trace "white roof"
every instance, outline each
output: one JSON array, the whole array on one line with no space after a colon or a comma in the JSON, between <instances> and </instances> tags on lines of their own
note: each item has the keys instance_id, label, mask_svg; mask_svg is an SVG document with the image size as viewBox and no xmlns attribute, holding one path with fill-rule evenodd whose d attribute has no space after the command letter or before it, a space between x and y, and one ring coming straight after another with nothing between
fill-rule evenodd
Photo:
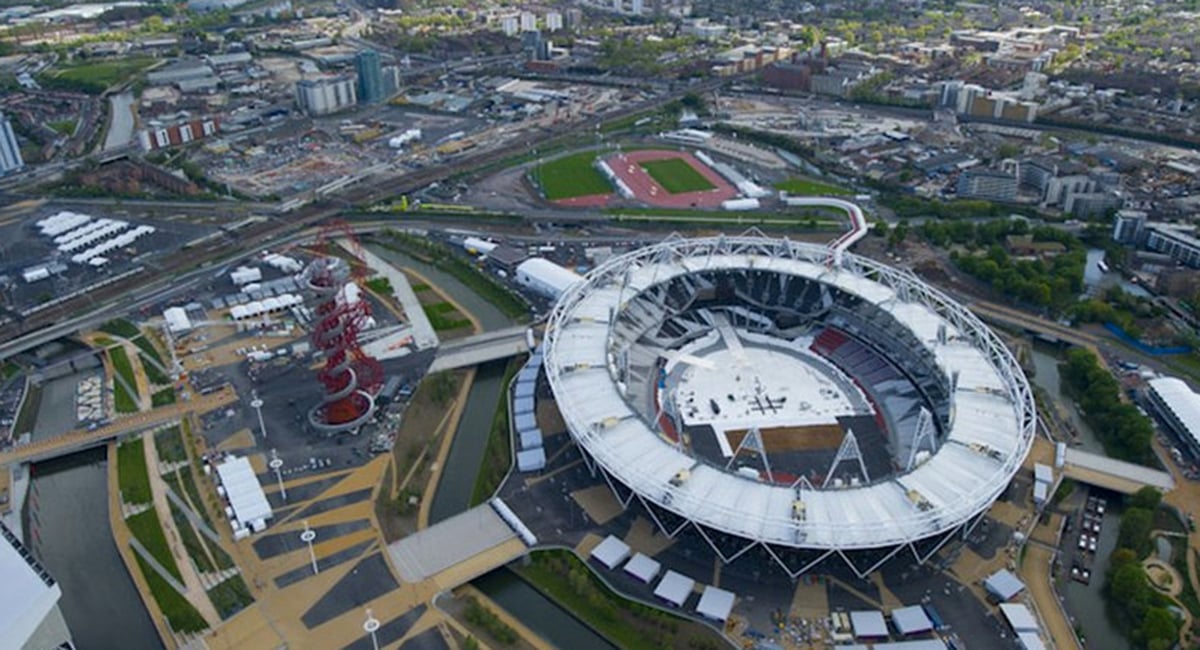
<instances>
[{"instance_id":1,"label":"white roof","mask_svg":"<svg viewBox=\"0 0 1200 650\"><path fill-rule=\"evenodd\" d=\"M933 630L933 625L923 608L920 604L896 609L892 611L891 615L893 623L901 635L909 635Z\"/></svg>"},{"instance_id":2,"label":"white roof","mask_svg":"<svg viewBox=\"0 0 1200 650\"><path fill-rule=\"evenodd\" d=\"M675 605L680 608L691 594L695 584L695 580L674 571L668 570L654 591L654 595Z\"/></svg>"},{"instance_id":3,"label":"white roof","mask_svg":"<svg viewBox=\"0 0 1200 650\"><path fill-rule=\"evenodd\" d=\"M857 638L876 638L888 636L888 629L882 612L875 610L849 612L854 635Z\"/></svg>"},{"instance_id":4,"label":"white roof","mask_svg":"<svg viewBox=\"0 0 1200 650\"><path fill-rule=\"evenodd\" d=\"M1018 365L994 334L965 309L925 285L914 286L906 295L928 297L928 301L904 302L893 285L864 276L873 270L897 283L920 281L864 258L846 256L864 270L828 269L828 247L789 242L792 255L714 251L708 255L701 246L716 239L666 242L607 260L559 300L547 329L545 368L570 433L609 473L636 492L687 519L739 536L799 548L872 548L926 537L954 528L988 507L1006 486L1026 456L1034 434L1033 419L1020 416L1033 407ZM687 481L674 485L670 481L681 470L697 465L694 458L661 438L629 403L610 374L611 354L608 323L612 309L631 305L630 298L651 286L691 272L751 268L818 280L876 304L887 303L890 313L925 343L942 373L959 375L947 440L933 457L908 473L867 485L837 490L802 490L807 514L801 522L792 516L797 493L788 486L757 482L703 463L693 468ZM725 237L719 245L779 247L779 239ZM945 343L937 335L944 327Z\"/></svg>"},{"instance_id":5,"label":"white roof","mask_svg":"<svg viewBox=\"0 0 1200 650\"><path fill-rule=\"evenodd\" d=\"M1000 609L1004 617L1015 632L1037 632L1039 627L1036 619L1030 611L1024 604L1008 603L1001 603Z\"/></svg>"},{"instance_id":6,"label":"white roof","mask_svg":"<svg viewBox=\"0 0 1200 650\"><path fill-rule=\"evenodd\" d=\"M657 561L639 552L634 555L626 564L624 567L625 572L645 583L651 582L660 570L661 564Z\"/></svg>"},{"instance_id":7,"label":"white roof","mask_svg":"<svg viewBox=\"0 0 1200 650\"><path fill-rule=\"evenodd\" d=\"M545 451L542 447L534 447L529 449L523 450L517 452L517 458L518 470L522 472L538 471L544 468L546 463Z\"/></svg>"},{"instance_id":8,"label":"white roof","mask_svg":"<svg viewBox=\"0 0 1200 650\"><path fill-rule=\"evenodd\" d=\"M1038 633L1034 632L1020 632L1017 635L1019 641L1024 650L1045 650L1045 645Z\"/></svg>"},{"instance_id":9,"label":"white roof","mask_svg":"<svg viewBox=\"0 0 1200 650\"><path fill-rule=\"evenodd\" d=\"M937 639L925 639L921 640L916 640L885 643L877 643L873 645L874 650L945 650L947 646L944 641Z\"/></svg>"},{"instance_id":10,"label":"white roof","mask_svg":"<svg viewBox=\"0 0 1200 650\"><path fill-rule=\"evenodd\" d=\"M164 310L163 315L171 332L183 332L191 329L192 325L184 309L180 307L172 307Z\"/></svg>"},{"instance_id":11,"label":"white roof","mask_svg":"<svg viewBox=\"0 0 1200 650\"><path fill-rule=\"evenodd\" d=\"M244 457L232 457L216 467L222 485L225 489L227 498L239 522L246 523L259 519L267 519L273 516L273 511L253 470L248 459Z\"/></svg>"},{"instance_id":12,"label":"white roof","mask_svg":"<svg viewBox=\"0 0 1200 650\"><path fill-rule=\"evenodd\" d=\"M735 593L712 586L705 586L696 609L697 613L710 619L723 622L727 620L733 607L735 599Z\"/></svg>"},{"instance_id":13,"label":"white roof","mask_svg":"<svg viewBox=\"0 0 1200 650\"><path fill-rule=\"evenodd\" d=\"M1173 377L1161 377L1148 380L1148 385L1162 403L1172 412L1196 445L1200 447L1200 396L1193 392L1183 380Z\"/></svg>"},{"instance_id":14,"label":"white roof","mask_svg":"<svg viewBox=\"0 0 1200 650\"><path fill-rule=\"evenodd\" d=\"M38 627L54 607L62 592L56 583L49 582L49 575L44 579L40 567L33 563L32 556L23 556L14 543L19 543L6 527L0 530L0 581L4 585L0 592L0 648L24 648Z\"/></svg>"},{"instance_id":15,"label":"white roof","mask_svg":"<svg viewBox=\"0 0 1200 650\"><path fill-rule=\"evenodd\" d=\"M1050 466L1039 463L1035 463L1034 468L1035 480L1044 483L1049 483L1053 482L1053 472Z\"/></svg>"},{"instance_id":16,"label":"white roof","mask_svg":"<svg viewBox=\"0 0 1200 650\"><path fill-rule=\"evenodd\" d=\"M524 277L541 285L556 296L561 294L581 280L581 276L570 270L543 258L534 257L524 261L517 266L516 271L519 278Z\"/></svg>"},{"instance_id":17,"label":"white roof","mask_svg":"<svg viewBox=\"0 0 1200 650\"><path fill-rule=\"evenodd\" d=\"M1025 589L1025 585L1010 571L1006 569L1001 569L988 577L985 581L985 588L991 593L1002 601L1007 601Z\"/></svg>"},{"instance_id":18,"label":"white roof","mask_svg":"<svg viewBox=\"0 0 1200 650\"><path fill-rule=\"evenodd\" d=\"M1048 484L1040 481L1034 484L1033 495L1034 501L1038 503L1046 501L1048 496Z\"/></svg>"},{"instance_id":19,"label":"white roof","mask_svg":"<svg viewBox=\"0 0 1200 650\"><path fill-rule=\"evenodd\" d=\"M630 546L615 536L609 535L598 545L591 551L591 558L596 560L609 569L613 569L630 557Z\"/></svg>"}]
</instances>

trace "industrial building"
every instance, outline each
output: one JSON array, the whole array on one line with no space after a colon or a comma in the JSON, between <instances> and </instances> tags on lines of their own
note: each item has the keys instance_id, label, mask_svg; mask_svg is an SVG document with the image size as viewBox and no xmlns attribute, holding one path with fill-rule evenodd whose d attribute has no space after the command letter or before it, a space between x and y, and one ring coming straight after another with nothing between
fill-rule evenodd
<instances>
[{"instance_id":1,"label":"industrial building","mask_svg":"<svg viewBox=\"0 0 1200 650\"><path fill-rule=\"evenodd\" d=\"M24 164L19 145L9 120L6 116L0 113L0 176L22 169Z\"/></svg>"},{"instance_id":2,"label":"industrial building","mask_svg":"<svg viewBox=\"0 0 1200 650\"><path fill-rule=\"evenodd\" d=\"M188 143L214 136L220 131L220 122L216 117L202 120L191 120L175 124L151 126L150 128L140 130L137 135L139 144L143 151L150 151Z\"/></svg>"},{"instance_id":3,"label":"industrial building","mask_svg":"<svg viewBox=\"0 0 1200 650\"><path fill-rule=\"evenodd\" d=\"M352 107L357 104L357 79L350 75L332 75L298 81L296 85L297 103L304 112L312 117L330 114Z\"/></svg>"}]
</instances>

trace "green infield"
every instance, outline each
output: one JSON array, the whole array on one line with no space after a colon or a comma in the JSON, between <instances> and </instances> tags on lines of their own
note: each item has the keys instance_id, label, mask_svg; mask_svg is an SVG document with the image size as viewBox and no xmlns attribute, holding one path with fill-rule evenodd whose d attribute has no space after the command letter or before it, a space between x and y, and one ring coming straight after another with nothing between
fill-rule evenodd
<instances>
[{"instance_id":1,"label":"green infield","mask_svg":"<svg viewBox=\"0 0 1200 650\"><path fill-rule=\"evenodd\" d=\"M640 166L660 185L670 194L676 194L708 190L713 189L714 185L687 162L679 158L668 159L640 162Z\"/></svg>"},{"instance_id":2,"label":"green infield","mask_svg":"<svg viewBox=\"0 0 1200 650\"><path fill-rule=\"evenodd\" d=\"M842 196L851 195L851 191L837 186L805 178L793 178L774 184L777 190L785 191L792 195L803 196Z\"/></svg>"},{"instance_id":3,"label":"green infield","mask_svg":"<svg viewBox=\"0 0 1200 650\"><path fill-rule=\"evenodd\" d=\"M613 189L606 178L592 165L598 153L590 151L570 155L547 162L533 169L532 178L540 185L547 200L559 200L586 196L611 194Z\"/></svg>"}]
</instances>

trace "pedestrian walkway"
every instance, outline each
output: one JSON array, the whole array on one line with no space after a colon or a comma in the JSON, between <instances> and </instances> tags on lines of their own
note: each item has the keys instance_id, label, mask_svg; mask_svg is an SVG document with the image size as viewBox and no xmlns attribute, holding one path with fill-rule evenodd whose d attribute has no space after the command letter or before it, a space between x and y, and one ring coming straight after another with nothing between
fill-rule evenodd
<instances>
[{"instance_id":1,"label":"pedestrian walkway","mask_svg":"<svg viewBox=\"0 0 1200 650\"><path fill-rule=\"evenodd\" d=\"M406 318L411 325L414 342L418 350L430 349L438 345L439 340L435 331L424 311L419 300L404 273L386 261L365 248L354 251L360 253L364 262L373 271L387 278L392 288L393 296L403 307ZM352 249L344 240L338 243L348 250Z\"/></svg>"}]
</instances>

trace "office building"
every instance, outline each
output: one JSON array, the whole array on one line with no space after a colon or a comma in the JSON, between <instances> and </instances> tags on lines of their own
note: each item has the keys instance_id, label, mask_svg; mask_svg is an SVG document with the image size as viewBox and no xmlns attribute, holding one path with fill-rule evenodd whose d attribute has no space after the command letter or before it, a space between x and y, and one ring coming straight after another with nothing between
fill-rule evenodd
<instances>
[{"instance_id":1,"label":"office building","mask_svg":"<svg viewBox=\"0 0 1200 650\"><path fill-rule=\"evenodd\" d=\"M1200 268L1200 241L1192 230L1167 224L1155 224L1144 224L1144 230L1146 234L1146 247L1150 250L1166 254L1178 263L1195 268Z\"/></svg>"},{"instance_id":2,"label":"office building","mask_svg":"<svg viewBox=\"0 0 1200 650\"><path fill-rule=\"evenodd\" d=\"M1112 234L1113 241L1123 244L1136 244L1141 237L1147 216L1145 212L1134 210L1121 210L1115 216Z\"/></svg>"},{"instance_id":3,"label":"office building","mask_svg":"<svg viewBox=\"0 0 1200 650\"><path fill-rule=\"evenodd\" d=\"M537 30L537 20L536 15L527 11L521 13L519 16L519 27L521 32L531 32Z\"/></svg>"},{"instance_id":4,"label":"office building","mask_svg":"<svg viewBox=\"0 0 1200 650\"><path fill-rule=\"evenodd\" d=\"M304 80L297 82L297 102L301 109L310 116L317 116L330 114L352 107L357 103L356 80L352 75L336 75Z\"/></svg>"},{"instance_id":5,"label":"office building","mask_svg":"<svg viewBox=\"0 0 1200 650\"><path fill-rule=\"evenodd\" d=\"M9 119L0 113L0 176L22 169L24 164L19 145Z\"/></svg>"},{"instance_id":6,"label":"office building","mask_svg":"<svg viewBox=\"0 0 1200 650\"><path fill-rule=\"evenodd\" d=\"M957 185L957 192L960 197L985 199L997 201L1012 201L1016 198L1017 190L1017 179L1014 175L1003 172L985 169L974 169L963 172L959 177Z\"/></svg>"},{"instance_id":7,"label":"office building","mask_svg":"<svg viewBox=\"0 0 1200 650\"><path fill-rule=\"evenodd\" d=\"M358 78L357 98L360 103L369 104L378 102L385 99L385 88L379 54L373 50L367 50L359 51L355 58L355 66Z\"/></svg>"},{"instance_id":8,"label":"office building","mask_svg":"<svg viewBox=\"0 0 1200 650\"><path fill-rule=\"evenodd\" d=\"M552 32L563 29L564 25L564 21L563 14L553 11L546 13L545 20L545 26L547 31Z\"/></svg>"}]
</instances>

